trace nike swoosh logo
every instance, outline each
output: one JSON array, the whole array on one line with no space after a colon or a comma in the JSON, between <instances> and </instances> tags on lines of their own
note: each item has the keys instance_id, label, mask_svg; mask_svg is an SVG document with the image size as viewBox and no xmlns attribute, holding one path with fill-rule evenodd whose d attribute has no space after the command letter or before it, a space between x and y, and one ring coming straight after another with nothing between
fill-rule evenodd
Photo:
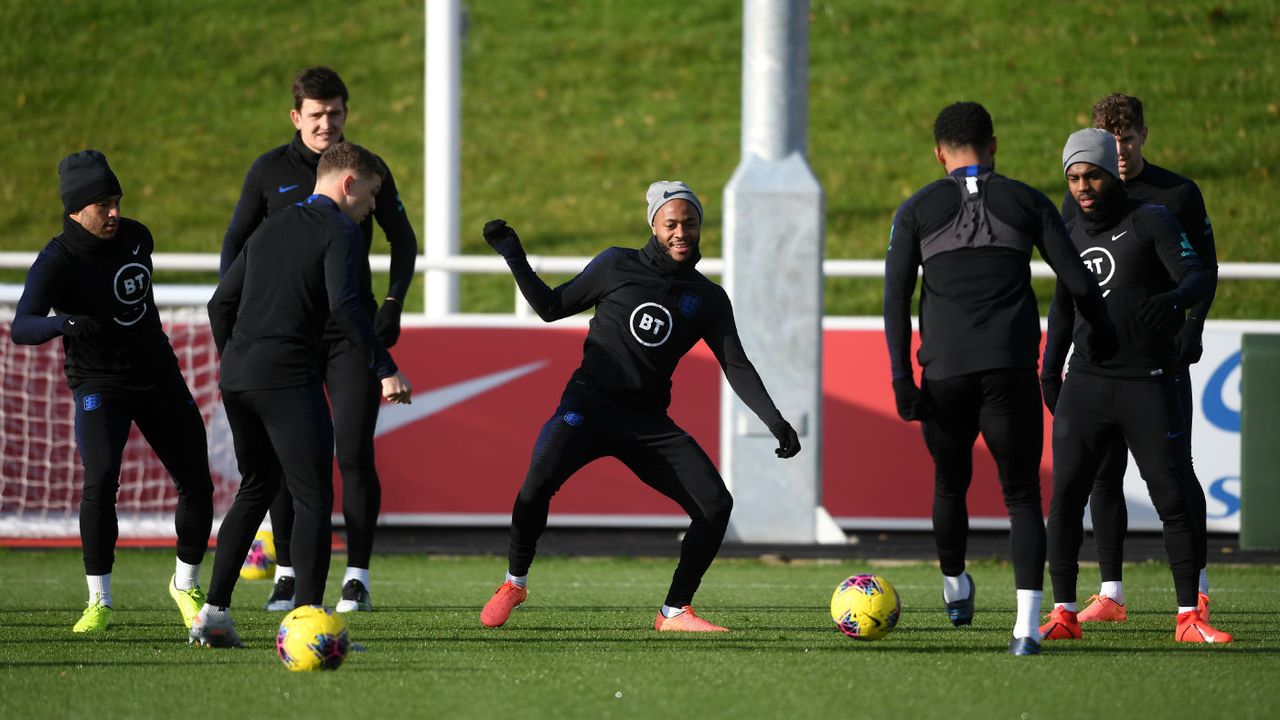
<instances>
[{"instance_id":1,"label":"nike swoosh logo","mask_svg":"<svg viewBox=\"0 0 1280 720\"><path fill-rule=\"evenodd\" d=\"M136 256L139 253L141 245L139 244L132 250L132 254Z\"/></svg>"},{"instance_id":2,"label":"nike swoosh logo","mask_svg":"<svg viewBox=\"0 0 1280 720\"><path fill-rule=\"evenodd\" d=\"M678 194L686 193L689 191L681 190L677 190L675 191L667 191L663 193L663 198L666 199Z\"/></svg>"},{"instance_id":3,"label":"nike swoosh logo","mask_svg":"<svg viewBox=\"0 0 1280 720\"><path fill-rule=\"evenodd\" d=\"M1166 439L1172 440L1177 438L1183 435L1183 431L1179 431L1175 432L1170 432L1166 434Z\"/></svg>"},{"instance_id":4,"label":"nike swoosh logo","mask_svg":"<svg viewBox=\"0 0 1280 720\"><path fill-rule=\"evenodd\" d=\"M411 404L396 404L383 406L380 410L374 437L380 436L445 410L544 367L548 364L549 360L541 360L525 365L460 382L413 395Z\"/></svg>"},{"instance_id":5,"label":"nike swoosh logo","mask_svg":"<svg viewBox=\"0 0 1280 720\"><path fill-rule=\"evenodd\" d=\"M288 186L282 185L278 186L278 193L285 193L298 187L298 184L289 185Z\"/></svg>"},{"instance_id":6,"label":"nike swoosh logo","mask_svg":"<svg viewBox=\"0 0 1280 720\"><path fill-rule=\"evenodd\" d=\"M77 323L74 320L70 319L67 320L68 324L73 326Z\"/></svg>"},{"instance_id":7,"label":"nike swoosh logo","mask_svg":"<svg viewBox=\"0 0 1280 720\"><path fill-rule=\"evenodd\" d=\"M1125 234L1127 234L1127 231L1122 231L1122 232L1118 234L1112 235L1111 240L1111 241L1115 241L1121 237Z\"/></svg>"}]
</instances>

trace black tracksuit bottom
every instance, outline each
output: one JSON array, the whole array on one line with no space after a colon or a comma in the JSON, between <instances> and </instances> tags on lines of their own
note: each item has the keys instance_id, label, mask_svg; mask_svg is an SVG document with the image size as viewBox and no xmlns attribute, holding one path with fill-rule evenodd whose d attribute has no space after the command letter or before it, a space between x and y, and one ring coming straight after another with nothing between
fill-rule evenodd
<instances>
[{"instance_id":1,"label":"black tracksuit bottom","mask_svg":"<svg viewBox=\"0 0 1280 720\"><path fill-rule=\"evenodd\" d=\"M964 572L969 522L966 497L972 478L973 446L980 431L994 459L1010 524L1010 547L1017 589L1042 590L1047 541L1042 513L1039 471L1043 441L1043 420L1039 382L1034 368L1013 368L987 371L942 379L924 378L922 389L933 411L933 417L922 423L924 441L935 463L935 489L933 505L933 527L942 574L954 576Z\"/></svg>"},{"instance_id":2,"label":"black tracksuit bottom","mask_svg":"<svg viewBox=\"0 0 1280 720\"><path fill-rule=\"evenodd\" d=\"M674 607L689 605L724 538L732 507L732 498L713 463L697 443L664 412L626 410L576 398L566 392L554 415L545 423L537 439L528 472L514 504L509 545L509 573L518 576L526 575L534 558L537 541L547 525L550 500L571 475L595 459L608 456L616 457L646 484L676 502L689 515L691 521L681 545L680 559L664 604Z\"/></svg>"},{"instance_id":3,"label":"black tracksuit bottom","mask_svg":"<svg viewBox=\"0 0 1280 720\"><path fill-rule=\"evenodd\" d=\"M174 519L177 536L177 557L187 564L200 564L207 548L213 516L213 487L209 472L206 432L201 414L180 372L175 368L150 386L124 387L117 383L86 381L74 389L76 441L84 468L84 486L78 514L86 575L104 575L112 572L118 529L116 506L122 454L134 422L171 476L179 493Z\"/></svg>"},{"instance_id":4,"label":"black tracksuit bottom","mask_svg":"<svg viewBox=\"0 0 1280 720\"><path fill-rule=\"evenodd\" d=\"M1179 606L1196 606L1199 559L1203 557L1203 494L1191 468L1184 419L1175 378L1113 378L1080 371L1068 373L1056 409L1053 427L1054 486L1048 525L1050 571L1055 602L1075 602L1079 552L1083 537L1083 512L1103 458L1123 443L1132 451L1164 529L1164 536Z\"/></svg>"},{"instance_id":5,"label":"black tracksuit bottom","mask_svg":"<svg viewBox=\"0 0 1280 720\"><path fill-rule=\"evenodd\" d=\"M381 399L381 383L364 358L346 338L324 340L322 346L324 381L333 412L332 418L338 465L343 484L343 511L347 538L348 566L369 569L377 520L380 512L381 488L375 465L374 436ZM278 564L289 567L293 564L290 536L294 521L293 504L289 488L284 483L270 509Z\"/></svg>"},{"instance_id":6,"label":"black tracksuit bottom","mask_svg":"<svg viewBox=\"0 0 1280 720\"><path fill-rule=\"evenodd\" d=\"M1123 574L1123 548L1128 519L1123 480L1127 469L1128 447L1123 437L1117 437L1114 445L1106 450L1091 492L1089 507L1093 524L1095 543L1102 581L1121 581ZM1189 370L1184 368L1173 381L1176 387L1182 415L1188 464L1194 469L1190 459L1194 405ZM1207 527L1206 504L1203 488L1197 479L1188 499L1192 502L1193 519L1198 523L1201 536L1207 540ZM1197 568L1203 568L1207 563L1207 543L1197 547Z\"/></svg>"},{"instance_id":7,"label":"black tracksuit bottom","mask_svg":"<svg viewBox=\"0 0 1280 720\"><path fill-rule=\"evenodd\" d=\"M241 566L258 527L279 491L282 477L292 496L295 515L291 538L294 546L296 575L295 601L298 606L322 603L330 560L331 542L333 426L320 382L280 389L222 392L242 480L241 485L220 529L208 601L213 606L229 607Z\"/></svg>"}]
</instances>

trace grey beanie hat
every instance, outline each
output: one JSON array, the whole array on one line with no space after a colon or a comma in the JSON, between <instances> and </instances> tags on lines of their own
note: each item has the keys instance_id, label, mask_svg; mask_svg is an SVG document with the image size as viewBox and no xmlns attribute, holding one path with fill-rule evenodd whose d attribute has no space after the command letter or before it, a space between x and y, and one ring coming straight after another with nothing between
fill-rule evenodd
<instances>
[{"instance_id":1,"label":"grey beanie hat","mask_svg":"<svg viewBox=\"0 0 1280 720\"><path fill-rule=\"evenodd\" d=\"M703 218L703 210L702 205L697 197L685 183L680 181L658 181L651 184L648 189L646 195L648 203L648 221L651 226L657 211L666 203L674 199L680 199L685 200L693 204L698 214L700 223Z\"/></svg>"},{"instance_id":2,"label":"grey beanie hat","mask_svg":"<svg viewBox=\"0 0 1280 720\"><path fill-rule=\"evenodd\" d=\"M106 158L102 153L90 149L71 154L60 161L58 169L60 177L60 193L65 212L69 214L78 212L88 205L113 196L122 195L122 190L118 179L109 166Z\"/></svg>"},{"instance_id":3,"label":"grey beanie hat","mask_svg":"<svg viewBox=\"0 0 1280 720\"><path fill-rule=\"evenodd\" d=\"M1113 134L1105 130L1097 128L1085 128L1072 133L1065 144L1062 157L1064 174L1069 166L1078 162L1084 162L1092 164L1119 178L1117 145Z\"/></svg>"}]
</instances>

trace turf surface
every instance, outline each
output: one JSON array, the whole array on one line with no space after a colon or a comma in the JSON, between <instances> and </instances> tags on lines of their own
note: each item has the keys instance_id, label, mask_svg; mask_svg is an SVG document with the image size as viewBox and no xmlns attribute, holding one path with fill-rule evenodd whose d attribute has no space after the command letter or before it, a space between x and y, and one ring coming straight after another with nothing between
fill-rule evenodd
<instances>
[{"instance_id":1,"label":"turf surface","mask_svg":"<svg viewBox=\"0 0 1280 720\"><path fill-rule=\"evenodd\" d=\"M269 582L240 583L233 613L246 650L209 650L186 646L179 618L164 589L173 560L161 551L121 550L114 573L114 626L99 640L71 635L70 628L84 602L78 551L0 551L0 717L168 717L193 713L221 718L254 717L690 717L1074 718L1103 715L1116 718L1271 717L1280 698L1280 610L1276 604L1280 567L1214 565L1214 621L1239 639L1228 647L1189 646L1172 643L1172 595L1167 567L1150 562L1129 567L1126 577L1130 622L1121 626L1087 626L1084 641L1050 644L1038 659L1005 655L1013 609L1011 570L994 562L973 564L979 610L973 628L952 629L942 613L937 569L929 565L720 560L711 568L696 601L701 614L734 630L726 636L669 636L650 629L673 567L673 560L540 558L531 577L531 597L503 629L486 629L478 623L478 610L501 578L503 562L493 557L378 556L374 564L374 612L351 617L352 640L366 646L335 673L288 673L274 657L273 634L282 614L257 610L269 592ZM830 622L826 608L831 590L845 575L872 568L895 583L905 603L901 626L882 642L862 643L847 639ZM329 583L329 603L336 601L343 557L338 556ZM1096 569L1084 567L1081 588L1092 588Z\"/></svg>"}]
</instances>

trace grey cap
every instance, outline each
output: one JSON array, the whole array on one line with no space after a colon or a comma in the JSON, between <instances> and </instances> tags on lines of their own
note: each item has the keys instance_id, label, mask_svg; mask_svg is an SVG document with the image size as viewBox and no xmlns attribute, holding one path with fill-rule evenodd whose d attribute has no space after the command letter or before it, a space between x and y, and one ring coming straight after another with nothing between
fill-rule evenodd
<instances>
[{"instance_id":1,"label":"grey cap","mask_svg":"<svg viewBox=\"0 0 1280 720\"><path fill-rule=\"evenodd\" d=\"M648 221L651 226L657 212L663 205L671 200L678 199L685 200L693 204L698 214L700 223L703 218L703 210L702 205L697 197L685 183L680 181L658 181L651 184L648 189L646 195L648 203Z\"/></svg>"},{"instance_id":2,"label":"grey cap","mask_svg":"<svg viewBox=\"0 0 1280 720\"><path fill-rule=\"evenodd\" d=\"M1114 135L1106 130L1095 128L1085 128L1072 133L1064 146L1062 159L1064 175L1069 166L1078 162L1084 162L1092 164L1119 178L1117 145Z\"/></svg>"}]
</instances>

